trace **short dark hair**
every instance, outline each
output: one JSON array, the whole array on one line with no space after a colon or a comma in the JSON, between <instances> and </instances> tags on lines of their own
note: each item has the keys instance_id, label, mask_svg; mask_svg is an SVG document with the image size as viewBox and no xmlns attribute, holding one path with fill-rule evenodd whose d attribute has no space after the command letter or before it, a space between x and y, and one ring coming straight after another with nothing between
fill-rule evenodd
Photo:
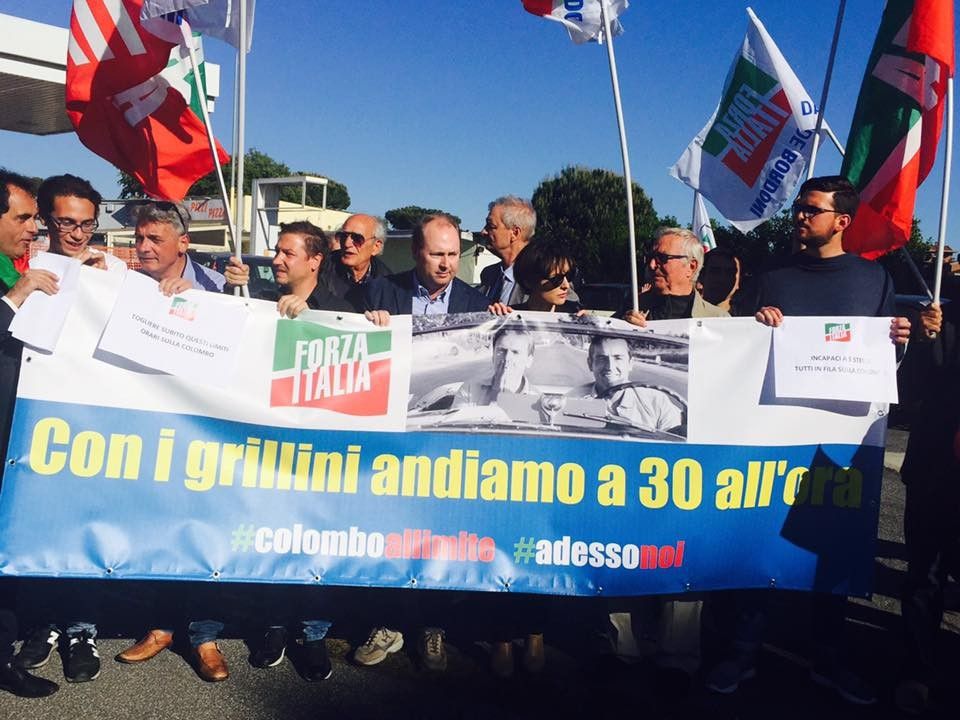
<instances>
[{"instance_id":1,"label":"short dark hair","mask_svg":"<svg viewBox=\"0 0 960 720\"><path fill-rule=\"evenodd\" d=\"M500 340L507 335L518 335L522 336L526 339L531 350L535 348L535 340L533 335L527 328L520 326L512 326L508 325L503 327L496 331L492 339L491 347L495 348Z\"/></svg>"},{"instance_id":2,"label":"short dark hair","mask_svg":"<svg viewBox=\"0 0 960 720\"><path fill-rule=\"evenodd\" d=\"M853 185L846 177L837 175L810 178L802 184L799 192L800 196L808 192L815 192L832 193L834 208L838 213L846 214L854 218L859 204L859 193Z\"/></svg>"},{"instance_id":3,"label":"short dark hair","mask_svg":"<svg viewBox=\"0 0 960 720\"><path fill-rule=\"evenodd\" d=\"M25 176L6 169L0 166L0 215L6 214L9 210L10 186L21 189L32 197L36 196L36 184L34 180Z\"/></svg>"},{"instance_id":4,"label":"short dark hair","mask_svg":"<svg viewBox=\"0 0 960 720\"><path fill-rule=\"evenodd\" d=\"M301 220L288 223L280 223L278 236L284 234L296 234L303 237L305 249L309 256L319 255L326 255L328 251L329 245L328 239L324 232L321 228L306 220Z\"/></svg>"},{"instance_id":5,"label":"short dark hair","mask_svg":"<svg viewBox=\"0 0 960 720\"><path fill-rule=\"evenodd\" d=\"M705 254L703 269L698 278L703 287L702 294L703 299L712 304L716 304L725 300L730 294L735 284L737 275L739 258L732 249L718 247Z\"/></svg>"},{"instance_id":6,"label":"short dark hair","mask_svg":"<svg viewBox=\"0 0 960 720\"><path fill-rule=\"evenodd\" d=\"M575 267L575 261L572 255L564 248L546 239L538 237L525 246L517 256L514 262L514 278L527 293L533 292L541 281L551 276L554 271L567 265L571 272Z\"/></svg>"},{"instance_id":7,"label":"short dark hair","mask_svg":"<svg viewBox=\"0 0 960 720\"><path fill-rule=\"evenodd\" d=\"M588 348L588 365L592 366L595 351L601 346L604 341L611 340L623 340L626 344L632 361L634 357L634 349L631 343L627 338L614 335L594 334L591 338Z\"/></svg>"},{"instance_id":8,"label":"short dark hair","mask_svg":"<svg viewBox=\"0 0 960 720\"><path fill-rule=\"evenodd\" d=\"M102 201L102 195L94 189L90 182L85 179L69 174L64 174L50 177L42 182L37 193L37 199L40 215L45 218L49 218L53 211L53 204L56 197L75 197L89 201L95 206L95 215L99 215L100 205Z\"/></svg>"},{"instance_id":9,"label":"short dark hair","mask_svg":"<svg viewBox=\"0 0 960 720\"><path fill-rule=\"evenodd\" d=\"M434 221L440 220L446 222L454 227L459 238L461 231L459 221L453 216L446 213L434 213L423 216L413 228L412 241L412 249L416 251L422 248L424 244L424 230L425 226Z\"/></svg>"}]
</instances>

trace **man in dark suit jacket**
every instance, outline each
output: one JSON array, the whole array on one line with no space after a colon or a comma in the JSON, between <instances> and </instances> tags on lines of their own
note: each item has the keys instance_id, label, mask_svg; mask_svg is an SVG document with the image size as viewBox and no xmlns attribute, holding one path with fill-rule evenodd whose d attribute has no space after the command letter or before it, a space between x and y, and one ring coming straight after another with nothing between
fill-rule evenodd
<instances>
[{"instance_id":1,"label":"man in dark suit jacket","mask_svg":"<svg viewBox=\"0 0 960 720\"><path fill-rule=\"evenodd\" d=\"M488 311L490 303L485 296L456 277L460 254L460 230L455 218L445 214L426 215L413 231L412 252L415 262L413 270L372 280L365 288L365 307L377 324L385 324L389 314L436 314Z\"/></svg>"},{"instance_id":2,"label":"man in dark suit jacket","mask_svg":"<svg viewBox=\"0 0 960 720\"><path fill-rule=\"evenodd\" d=\"M0 168L0 460L6 466L6 452L17 387L23 345L9 334L9 326L16 312L28 296L37 290L51 294L57 293L57 277L48 271L37 269L29 269L21 275L13 268L13 261L25 256L37 232L36 220L38 211L32 182L27 178ZM58 689L57 684L31 675L13 664L13 643L17 636L17 622L12 612L0 608L0 689L25 697L39 697L49 695ZM0 588L0 597L7 595L9 584L9 579Z\"/></svg>"},{"instance_id":3,"label":"man in dark suit jacket","mask_svg":"<svg viewBox=\"0 0 960 720\"><path fill-rule=\"evenodd\" d=\"M513 196L503 196L489 203L488 215L482 233L486 238L489 249L502 259L500 263L486 267L481 273L480 291L486 296L491 304L498 302L511 306L519 304L526 300L526 293L513 276L513 264L521 251L529 242L534 235L536 224L536 213L530 201Z\"/></svg>"}]
</instances>

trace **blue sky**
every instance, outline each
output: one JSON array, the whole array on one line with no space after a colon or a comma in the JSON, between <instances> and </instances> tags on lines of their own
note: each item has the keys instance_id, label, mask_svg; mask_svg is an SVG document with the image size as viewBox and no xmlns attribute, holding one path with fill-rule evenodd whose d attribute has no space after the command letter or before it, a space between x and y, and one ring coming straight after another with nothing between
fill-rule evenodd
<instances>
[{"instance_id":1,"label":"blue sky","mask_svg":"<svg viewBox=\"0 0 960 720\"><path fill-rule=\"evenodd\" d=\"M469 3L450 0L324 2L320 0L260 1L248 65L246 146L259 149L297 169L321 173L347 184L356 211L379 212L410 204L441 208L461 216L467 229L481 228L489 200L506 193L530 196L539 182L571 164L622 170L605 48L573 45L560 25L526 14L519 0L483 0ZM634 2L621 19L626 31L615 43L634 179L649 193L658 212L690 221L693 193L666 172L715 109L728 67L747 30L746 4L738 0ZM751 4L812 96L819 98L839 0L806 0L802 3L756 0ZM90 177L106 196L116 196L115 170L83 147L72 134L42 138L0 131L0 164L37 176L69 171ZM849 0L825 117L843 142L847 135L865 65L883 6L878 0ZM232 140L234 49L212 38L205 45L206 57L222 66L221 94L213 120L217 136L226 147ZM70 0L0 0L0 11L61 26L69 25ZM917 212L925 235L936 235L943 168L939 163L918 194ZM818 175L839 171L841 156L828 145L817 162ZM952 228L958 228L960 188L952 188Z\"/></svg>"}]
</instances>

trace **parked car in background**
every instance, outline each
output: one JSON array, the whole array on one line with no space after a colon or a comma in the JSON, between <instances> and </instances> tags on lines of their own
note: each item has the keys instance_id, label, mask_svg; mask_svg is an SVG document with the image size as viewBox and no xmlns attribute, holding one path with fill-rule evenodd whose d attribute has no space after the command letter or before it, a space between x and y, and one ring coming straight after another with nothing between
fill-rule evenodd
<instances>
[{"instance_id":1,"label":"parked car in background","mask_svg":"<svg viewBox=\"0 0 960 720\"><path fill-rule=\"evenodd\" d=\"M588 283L590 284L575 285L574 288L579 298L580 305L586 309L609 315L615 313L628 301L631 285L622 283Z\"/></svg>"},{"instance_id":2,"label":"parked car in background","mask_svg":"<svg viewBox=\"0 0 960 720\"><path fill-rule=\"evenodd\" d=\"M279 289L273 269L271 256L251 255L242 255L242 261L250 267L250 277L249 288L251 297L256 297L264 293L278 293ZM200 264L223 273L232 254L225 252L190 252L191 257Z\"/></svg>"}]
</instances>

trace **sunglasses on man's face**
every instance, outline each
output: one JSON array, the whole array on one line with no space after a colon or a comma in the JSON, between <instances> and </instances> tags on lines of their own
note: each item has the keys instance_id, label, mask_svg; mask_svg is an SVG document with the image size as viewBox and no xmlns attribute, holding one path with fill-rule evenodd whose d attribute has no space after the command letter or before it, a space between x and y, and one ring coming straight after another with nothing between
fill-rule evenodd
<instances>
[{"instance_id":1,"label":"sunglasses on man's face","mask_svg":"<svg viewBox=\"0 0 960 720\"><path fill-rule=\"evenodd\" d=\"M804 218L812 218L824 213L829 213L844 214L837 210L817 207L812 205L795 202L791 206L791 211L794 216L799 215Z\"/></svg>"},{"instance_id":2,"label":"sunglasses on man's face","mask_svg":"<svg viewBox=\"0 0 960 720\"><path fill-rule=\"evenodd\" d=\"M671 254L659 252L652 252L647 257L647 263L652 262L659 266L665 266L670 260L684 260L688 259L688 255Z\"/></svg>"},{"instance_id":3,"label":"sunglasses on man's face","mask_svg":"<svg viewBox=\"0 0 960 720\"><path fill-rule=\"evenodd\" d=\"M334 236L341 244L345 243L347 239L351 240L356 248L361 247L366 242L366 238L362 233L340 230L335 233Z\"/></svg>"}]
</instances>

